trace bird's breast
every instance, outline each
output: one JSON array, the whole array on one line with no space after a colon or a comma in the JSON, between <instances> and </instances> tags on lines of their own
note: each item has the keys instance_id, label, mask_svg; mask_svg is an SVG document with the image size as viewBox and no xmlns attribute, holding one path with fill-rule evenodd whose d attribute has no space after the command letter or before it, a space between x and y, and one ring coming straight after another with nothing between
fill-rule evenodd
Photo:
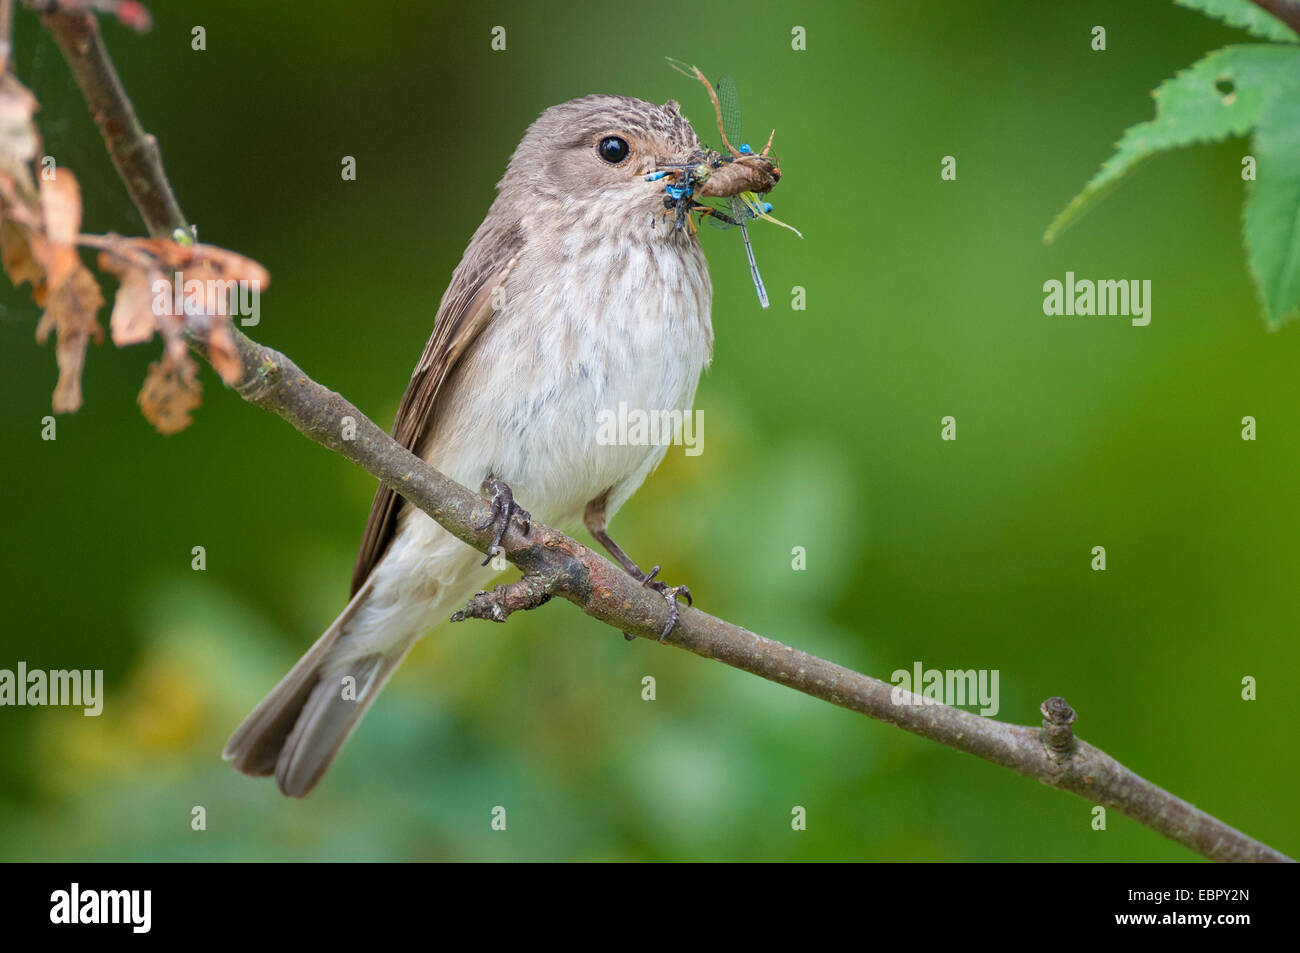
<instances>
[{"instance_id":1,"label":"bird's breast","mask_svg":"<svg viewBox=\"0 0 1300 953\"><path fill-rule=\"evenodd\" d=\"M468 355L455 383L454 412L464 444L442 461L445 472L474 487L489 472L511 484L519 501L542 521L561 523L580 517L583 505L610 487L640 478L663 457L666 447L609 427L610 416L690 411L701 372L711 358L711 289L706 262L696 243L671 236L643 237L583 231L528 244L502 292L502 307Z\"/></svg>"}]
</instances>

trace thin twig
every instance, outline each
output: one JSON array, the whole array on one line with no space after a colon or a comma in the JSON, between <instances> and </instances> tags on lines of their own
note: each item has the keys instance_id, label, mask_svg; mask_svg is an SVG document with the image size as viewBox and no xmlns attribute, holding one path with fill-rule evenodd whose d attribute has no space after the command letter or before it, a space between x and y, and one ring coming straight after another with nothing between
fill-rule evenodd
<instances>
[{"instance_id":1,"label":"thin twig","mask_svg":"<svg viewBox=\"0 0 1300 953\"><path fill-rule=\"evenodd\" d=\"M103 43L97 19L88 14L57 11L42 13L42 19L54 37L87 101L92 118L100 130L111 158L152 237L170 237L176 228L186 228L186 222L163 169L160 151L156 139L142 128L134 109Z\"/></svg>"},{"instance_id":2,"label":"thin twig","mask_svg":"<svg viewBox=\"0 0 1300 953\"><path fill-rule=\"evenodd\" d=\"M886 683L764 637L697 609L683 608L666 642L971 754L1118 811L1211 859L1226 861L1286 861L1290 859L1135 774L1102 751L1073 736L1074 713L1062 698L1044 701L1042 728L1008 725L944 705L929 704ZM306 436L357 464L474 548L486 553L491 542L489 502L438 472L395 441L342 396L313 381L285 355L232 330L245 373L234 388L246 401L279 414ZM466 617L503 619L513 610L531 608L557 595L574 603L585 613L622 631L657 640L668 618L667 602L596 553L552 528L534 523L527 537L513 524L503 541L506 558L524 572L524 579L475 598L463 612ZM102 44L84 16L53 14L45 17L84 92L112 155L150 157L148 162L118 162L124 182L153 235L168 235L185 224L154 148L148 144Z\"/></svg>"},{"instance_id":3,"label":"thin twig","mask_svg":"<svg viewBox=\"0 0 1300 953\"><path fill-rule=\"evenodd\" d=\"M1295 0L1250 0L1254 4L1283 22L1295 32L1300 33L1300 3Z\"/></svg>"}]
</instances>

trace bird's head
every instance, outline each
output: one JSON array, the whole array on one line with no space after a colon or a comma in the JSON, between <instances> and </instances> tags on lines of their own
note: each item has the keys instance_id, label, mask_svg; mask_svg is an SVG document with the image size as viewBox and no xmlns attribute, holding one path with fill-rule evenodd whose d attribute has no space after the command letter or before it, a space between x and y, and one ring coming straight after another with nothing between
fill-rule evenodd
<instances>
[{"instance_id":1,"label":"bird's head","mask_svg":"<svg viewBox=\"0 0 1300 953\"><path fill-rule=\"evenodd\" d=\"M502 196L542 199L550 213L587 220L611 218L615 224L647 223L653 218L664 219L664 182L648 182L645 177L661 169L686 166L699 161L706 154L696 134L673 100L660 105L623 96L592 95L550 107L532 124L521 141L500 184Z\"/></svg>"}]
</instances>

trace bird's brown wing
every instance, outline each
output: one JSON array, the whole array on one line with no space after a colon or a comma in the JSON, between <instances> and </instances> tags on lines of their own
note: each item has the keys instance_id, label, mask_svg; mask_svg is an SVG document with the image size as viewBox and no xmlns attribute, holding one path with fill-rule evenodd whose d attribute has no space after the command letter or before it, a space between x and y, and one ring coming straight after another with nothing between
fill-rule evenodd
<instances>
[{"instance_id":1,"label":"bird's brown wing","mask_svg":"<svg viewBox=\"0 0 1300 953\"><path fill-rule=\"evenodd\" d=\"M391 435L399 444L414 451L430 426L439 392L455 366L494 315L494 290L503 286L523 247L522 233L517 225L496 229L485 223L471 242L452 279L437 316L434 329L402 399ZM354 568L351 592L355 596L383 555L393 537L403 499L382 483L374 498Z\"/></svg>"}]
</instances>

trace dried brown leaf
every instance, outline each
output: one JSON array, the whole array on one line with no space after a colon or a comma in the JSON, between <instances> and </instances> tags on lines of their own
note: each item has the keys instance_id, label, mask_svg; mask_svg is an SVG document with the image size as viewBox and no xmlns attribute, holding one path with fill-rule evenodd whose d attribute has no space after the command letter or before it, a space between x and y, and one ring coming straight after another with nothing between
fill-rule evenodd
<instances>
[{"instance_id":1,"label":"dried brown leaf","mask_svg":"<svg viewBox=\"0 0 1300 953\"><path fill-rule=\"evenodd\" d=\"M250 284L260 291L269 286L270 279L269 272L258 262L250 258L218 247L207 245L195 245L196 257L215 270L226 280L233 280Z\"/></svg>"},{"instance_id":2,"label":"dried brown leaf","mask_svg":"<svg viewBox=\"0 0 1300 953\"><path fill-rule=\"evenodd\" d=\"M40 150L40 138L33 121L33 115L39 107L35 97L9 71L0 75L0 172L12 179L27 196L34 193L29 166Z\"/></svg>"},{"instance_id":3,"label":"dried brown leaf","mask_svg":"<svg viewBox=\"0 0 1300 953\"><path fill-rule=\"evenodd\" d=\"M82 404L81 380L86 348L90 339L102 340L103 332L97 320L97 312L104 302L98 284L90 271L78 261L76 267L60 287L50 289L45 310L36 329L37 342L44 344L52 330L57 332L56 349L59 377L53 396L53 408L56 414L75 412Z\"/></svg>"},{"instance_id":4,"label":"dried brown leaf","mask_svg":"<svg viewBox=\"0 0 1300 953\"><path fill-rule=\"evenodd\" d=\"M143 342L151 339L157 329L159 318L154 312L152 287L155 279L162 276L139 268L129 268L124 271L116 296L110 322L111 337L114 344L119 347Z\"/></svg>"},{"instance_id":5,"label":"dried brown leaf","mask_svg":"<svg viewBox=\"0 0 1300 953\"><path fill-rule=\"evenodd\" d=\"M190 319L200 318L204 320L191 320L191 324L201 332L207 331L208 318L229 312L229 293L235 286L225 284L219 271L211 267L205 261L199 261L186 267L181 277L181 288L184 313Z\"/></svg>"},{"instance_id":6,"label":"dried brown leaf","mask_svg":"<svg viewBox=\"0 0 1300 953\"><path fill-rule=\"evenodd\" d=\"M40 151L40 140L32 118L38 106L36 99L10 72L0 73L0 247L6 272L15 285L30 281L37 304L44 304L44 270L41 264L45 242L40 234L42 221L36 189L32 180L30 164Z\"/></svg>"},{"instance_id":7,"label":"dried brown leaf","mask_svg":"<svg viewBox=\"0 0 1300 953\"><path fill-rule=\"evenodd\" d=\"M215 246L201 244L181 245L169 239L155 238L133 238L121 240L126 246L149 254L157 260L159 264L175 270L187 272L201 267L210 270L213 274L208 276L226 280L245 281L261 290L269 285L269 273L261 264L250 258Z\"/></svg>"},{"instance_id":8,"label":"dried brown leaf","mask_svg":"<svg viewBox=\"0 0 1300 953\"><path fill-rule=\"evenodd\" d=\"M50 179L42 176L40 184L40 203L44 224L45 246L34 249L42 254L47 284L51 290L57 289L80 265L75 242L80 229L82 214L81 192L75 176L66 168L58 168Z\"/></svg>"},{"instance_id":9,"label":"dried brown leaf","mask_svg":"<svg viewBox=\"0 0 1300 953\"><path fill-rule=\"evenodd\" d=\"M232 386L238 383L243 377L244 367L236 349L231 329L229 316L224 316L213 323L207 338L208 357L212 365L226 383Z\"/></svg>"},{"instance_id":10,"label":"dried brown leaf","mask_svg":"<svg viewBox=\"0 0 1300 953\"><path fill-rule=\"evenodd\" d=\"M60 167L49 177L42 177L40 185L40 200L44 218L46 235L51 242L66 245L74 245L79 232L82 216L82 202L79 184L70 170Z\"/></svg>"},{"instance_id":11,"label":"dried brown leaf","mask_svg":"<svg viewBox=\"0 0 1300 953\"><path fill-rule=\"evenodd\" d=\"M170 435L187 428L192 421L191 412L201 404L202 389L192 361L186 353L179 363L168 358L150 365L147 377L138 398L143 415L161 434Z\"/></svg>"},{"instance_id":12,"label":"dried brown leaf","mask_svg":"<svg viewBox=\"0 0 1300 953\"><path fill-rule=\"evenodd\" d=\"M31 282L38 305L43 303L44 285L44 270L35 259L27 228L6 217L0 224L0 253L3 257L3 266L13 284L17 286L25 282Z\"/></svg>"}]
</instances>

